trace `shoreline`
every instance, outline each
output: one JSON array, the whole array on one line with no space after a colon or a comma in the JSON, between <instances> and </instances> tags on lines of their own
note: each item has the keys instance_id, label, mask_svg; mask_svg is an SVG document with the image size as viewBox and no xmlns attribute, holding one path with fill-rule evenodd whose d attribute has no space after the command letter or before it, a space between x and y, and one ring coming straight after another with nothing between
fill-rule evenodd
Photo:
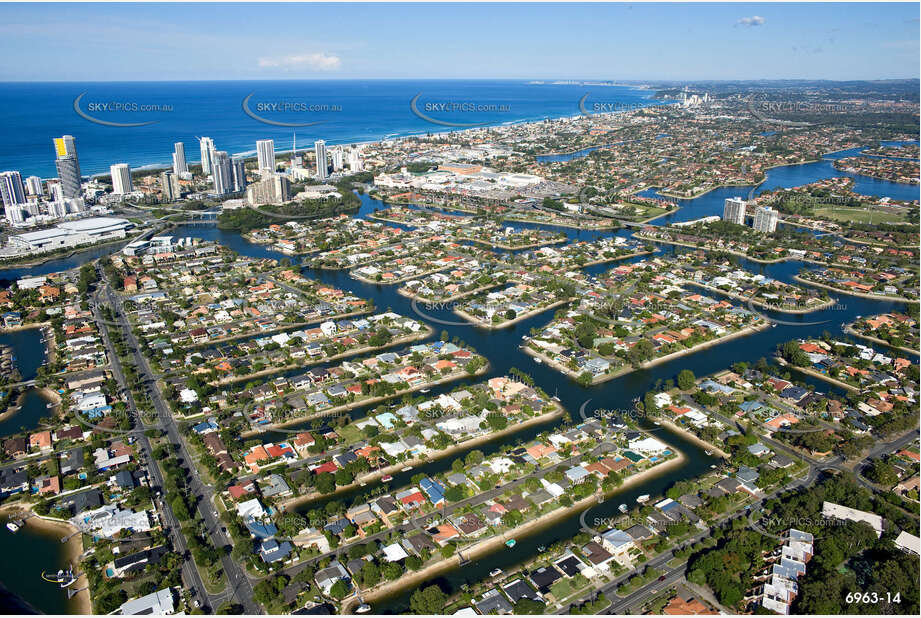
<instances>
[{"instance_id":1,"label":"shoreline","mask_svg":"<svg viewBox=\"0 0 921 618\"><path fill-rule=\"evenodd\" d=\"M701 350L721 344L734 339L758 333L771 327L770 323L766 321L760 325L749 325L744 327L740 330L715 339L701 343L686 349L677 351L655 359L646 362L639 368L647 369L657 365L695 352Z\"/></svg>"},{"instance_id":2,"label":"shoreline","mask_svg":"<svg viewBox=\"0 0 921 618\"><path fill-rule=\"evenodd\" d=\"M785 367L816 378L848 391L856 393L860 393L862 389L838 380L807 367L799 367L792 364L780 357L774 357L780 366Z\"/></svg>"},{"instance_id":3,"label":"shoreline","mask_svg":"<svg viewBox=\"0 0 921 618\"><path fill-rule=\"evenodd\" d=\"M322 364L350 357L368 352L375 352L403 344L426 339L434 334L435 330L426 324L425 330L393 340L384 346L377 347L367 346L353 350L348 350L336 355L315 360L310 359L305 362L300 361L291 365L270 368L251 374L220 379L214 382L208 382L214 386L223 386L265 377L278 373L282 373L302 367L309 367L315 365Z\"/></svg>"},{"instance_id":4,"label":"shoreline","mask_svg":"<svg viewBox=\"0 0 921 618\"><path fill-rule=\"evenodd\" d=\"M826 301L812 308L806 309L782 309L759 300L749 297L744 297L738 294L713 287L709 285L689 280L684 280L684 284L693 285L705 289L712 292L722 294L739 301L750 303L765 309L781 313L799 315L811 313L826 309L832 306L837 302L835 298L830 298Z\"/></svg>"},{"instance_id":5,"label":"shoreline","mask_svg":"<svg viewBox=\"0 0 921 618\"><path fill-rule=\"evenodd\" d=\"M436 381L424 383L408 389L399 391L391 395L374 397L327 409L317 413L277 423L268 424L258 429L250 429L240 434L242 438L247 438L289 426L299 424L314 419L354 409L388 400L397 398L409 393L454 381L466 377L472 377L481 375L489 371L490 367L489 361L483 357L488 362L472 375L465 371L452 375L445 376Z\"/></svg>"},{"instance_id":6,"label":"shoreline","mask_svg":"<svg viewBox=\"0 0 921 618\"><path fill-rule=\"evenodd\" d=\"M526 312L518 316L511 320L508 320L498 324L486 323L480 319L460 309L455 309L454 313L469 322L473 326L493 330L499 330L513 325L519 322L535 316L566 303L571 302L571 298L557 301L545 307Z\"/></svg>"},{"instance_id":7,"label":"shoreline","mask_svg":"<svg viewBox=\"0 0 921 618\"><path fill-rule=\"evenodd\" d=\"M725 459L730 459L730 455L721 449L712 444L707 442L689 430L678 425L670 420L660 416L656 418L661 424L682 435L690 441L705 449L705 451L710 450L718 454Z\"/></svg>"},{"instance_id":8,"label":"shoreline","mask_svg":"<svg viewBox=\"0 0 921 618\"><path fill-rule=\"evenodd\" d=\"M760 332L770 327L769 322L761 326L748 325L740 330L715 339L699 343L694 346L665 355L648 361L638 366L633 366L626 364L618 371L593 378L589 386L594 386L623 376L638 370L651 368L657 365L725 342L736 338ZM580 375L550 358L532 349L526 344L520 347L525 353L540 360L555 369L567 376L577 380Z\"/></svg>"},{"instance_id":9,"label":"shoreline","mask_svg":"<svg viewBox=\"0 0 921 618\"><path fill-rule=\"evenodd\" d=\"M292 498L279 505L280 510L289 512L293 508L318 500L332 497L339 493L360 487L362 482L376 481L385 475L399 472L406 466L416 466L426 462L442 459L458 451L465 450L520 431L526 427L547 422L566 413L566 409L554 401L555 410L536 416L497 432L475 437L455 444L441 451L423 455L387 466L355 479L351 484L337 487L334 492L327 494L319 494L315 492L311 494Z\"/></svg>"},{"instance_id":10,"label":"shoreline","mask_svg":"<svg viewBox=\"0 0 921 618\"><path fill-rule=\"evenodd\" d=\"M42 536L49 537L53 536L63 551L59 554L77 571L80 567L79 559L83 552L82 534L73 535L66 543L60 543L60 538L79 531L67 521L37 515L32 512L30 505L26 510L33 514L25 521L25 526ZM85 574L81 574L73 585L73 589L85 588L66 601L73 614L93 614L92 603L87 580ZM11 511L20 511L25 510L12 504L0 507L0 516L8 517Z\"/></svg>"},{"instance_id":11,"label":"shoreline","mask_svg":"<svg viewBox=\"0 0 921 618\"><path fill-rule=\"evenodd\" d=\"M895 297L883 295L877 295L864 293L841 289L825 284L806 279L794 274L792 278L798 282L823 288L844 294L873 300L884 301L910 303L920 303L919 299L911 299L900 297Z\"/></svg>"},{"instance_id":12,"label":"shoreline","mask_svg":"<svg viewBox=\"0 0 921 618\"><path fill-rule=\"evenodd\" d=\"M473 561L500 549L509 538L532 535L547 527L556 521L598 503L599 494L596 492L566 508L555 509L517 527L494 536L474 542L471 546L459 550L466 560ZM449 558L441 560L412 573L406 574L398 580L386 583L379 588L362 594L366 603L398 594L403 589L413 586L438 574L460 566L460 559L456 553ZM632 475L619 486L610 492L601 494L605 501L653 476L663 473L685 462L687 458L684 453L673 449L677 457ZM343 603L343 612L347 614L358 600L350 596Z\"/></svg>"},{"instance_id":13,"label":"shoreline","mask_svg":"<svg viewBox=\"0 0 921 618\"><path fill-rule=\"evenodd\" d=\"M904 352L913 355L918 355L919 353L918 349L913 349L900 346L896 346L882 339L862 334L857 331L853 328L854 324L853 322L843 326L843 331L847 334L888 347L888 348Z\"/></svg>"}]
</instances>

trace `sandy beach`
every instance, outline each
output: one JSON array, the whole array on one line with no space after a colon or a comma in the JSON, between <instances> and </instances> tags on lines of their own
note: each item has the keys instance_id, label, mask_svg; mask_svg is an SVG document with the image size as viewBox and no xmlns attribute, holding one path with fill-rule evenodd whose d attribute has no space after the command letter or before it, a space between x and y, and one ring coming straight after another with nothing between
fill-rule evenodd
<instances>
[{"instance_id":1,"label":"sandy beach","mask_svg":"<svg viewBox=\"0 0 921 618\"><path fill-rule=\"evenodd\" d=\"M43 534L55 538L60 539L77 531L67 521L34 515L26 520L26 526ZM73 614L92 614L92 605L88 588L88 583L85 575L81 575L71 587L75 590L82 589L68 601ZM67 543L61 544L63 552L64 561L69 563L73 566L75 573L81 572L80 557L84 550L81 535L77 534L70 538ZM25 505L6 505L0 508L0 517L4 520L13 513L24 511Z\"/></svg>"},{"instance_id":2,"label":"sandy beach","mask_svg":"<svg viewBox=\"0 0 921 618\"><path fill-rule=\"evenodd\" d=\"M573 513L583 510L599 502L597 493L574 503L571 507L556 509L524 524L498 535L483 539L461 550L465 560L475 560L502 548L508 539L530 536ZM372 603L377 600L399 592L404 589L413 587L439 574L460 566L460 558L456 555L432 564L418 571L404 574L399 580L387 583L370 591L361 593L365 602ZM604 494L604 499L608 499L635 486L649 478L663 473L682 464L687 459L683 453L677 451L677 457L636 474L625 480L623 484L611 492ZM352 597L343 602L344 613L349 613L358 600Z\"/></svg>"}]
</instances>

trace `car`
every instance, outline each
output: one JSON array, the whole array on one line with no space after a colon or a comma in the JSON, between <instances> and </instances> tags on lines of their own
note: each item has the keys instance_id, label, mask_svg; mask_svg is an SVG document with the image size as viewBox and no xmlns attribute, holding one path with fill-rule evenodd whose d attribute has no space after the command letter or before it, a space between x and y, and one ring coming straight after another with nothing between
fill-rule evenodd
<instances>
[{"instance_id":1,"label":"car","mask_svg":"<svg viewBox=\"0 0 921 618\"><path fill-rule=\"evenodd\" d=\"M658 580L660 582L664 581L667 578L665 577L667 576L663 575L659 577Z\"/></svg>"}]
</instances>

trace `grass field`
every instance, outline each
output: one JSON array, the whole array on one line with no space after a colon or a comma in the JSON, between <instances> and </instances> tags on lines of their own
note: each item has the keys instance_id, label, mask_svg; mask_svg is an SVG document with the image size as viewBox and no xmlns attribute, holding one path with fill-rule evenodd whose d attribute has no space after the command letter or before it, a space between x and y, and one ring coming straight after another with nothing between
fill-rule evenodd
<instances>
[{"instance_id":1,"label":"grass field","mask_svg":"<svg viewBox=\"0 0 921 618\"><path fill-rule=\"evenodd\" d=\"M859 208L824 207L814 209L814 216L831 220L842 222L852 222L872 224L875 223L898 223L905 222L906 218L901 214L873 209Z\"/></svg>"}]
</instances>

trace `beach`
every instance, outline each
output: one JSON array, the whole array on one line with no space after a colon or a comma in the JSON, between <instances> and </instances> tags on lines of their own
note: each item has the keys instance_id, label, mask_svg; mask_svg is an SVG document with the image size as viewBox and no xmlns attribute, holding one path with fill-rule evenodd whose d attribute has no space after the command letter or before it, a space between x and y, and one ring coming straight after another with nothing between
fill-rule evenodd
<instances>
[{"instance_id":1,"label":"beach","mask_svg":"<svg viewBox=\"0 0 921 618\"><path fill-rule=\"evenodd\" d=\"M39 516L34 514L25 521L25 526L41 534L58 540L77 531L70 523L62 520ZM74 614L92 614L92 606L86 576L82 574L70 588L80 591L67 601ZM81 534L76 534L69 539L67 543L61 544L63 561L71 564L74 569L75 573L81 573L80 558L84 550ZM15 513L23 511L26 505L11 504L0 507L0 519L5 521ZM15 559L9 556L5 559Z\"/></svg>"}]
</instances>

